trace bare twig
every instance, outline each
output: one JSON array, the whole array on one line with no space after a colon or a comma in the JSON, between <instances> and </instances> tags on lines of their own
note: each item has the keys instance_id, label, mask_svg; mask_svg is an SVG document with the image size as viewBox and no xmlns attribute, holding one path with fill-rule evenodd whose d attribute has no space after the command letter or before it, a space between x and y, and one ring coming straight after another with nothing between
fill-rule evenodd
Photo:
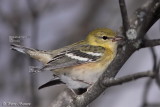
<instances>
[{"instance_id":1,"label":"bare twig","mask_svg":"<svg viewBox=\"0 0 160 107\"><path fill-rule=\"evenodd\" d=\"M108 87L116 85L120 85L120 84L128 82L134 80L144 77L153 77L154 75L154 73L150 71L146 72L142 72L129 75L121 77L116 79L116 78L107 79L102 83L107 87Z\"/></svg>"},{"instance_id":2,"label":"bare twig","mask_svg":"<svg viewBox=\"0 0 160 107\"><path fill-rule=\"evenodd\" d=\"M156 82L160 89L160 60L159 63L157 65L156 72L155 70L156 75L155 76Z\"/></svg>"},{"instance_id":3,"label":"bare twig","mask_svg":"<svg viewBox=\"0 0 160 107\"><path fill-rule=\"evenodd\" d=\"M147 104L142 107L160 107L160 103L156 103L152 104Z\"/></svg>"},{"instance_id":4,"label":"bare twig","mask_svg":"<svg viewBox=\"0 0 160 107\"><path fill-rule=\"evenodd\" d=\"M153 79L151 78L148 80L147 81L145 85L142 99L143 100L142 103L141 107L145 107L147 104L147 99L150 87L151 87L151 84Z\"/></svg>"},{"instance_id":5,"label":"bare twig","mask_svg":"<svg viewBox=\"0 0 160 107\"><path fill-rule=\"evenodd\" d=\"M154 73L155 71L156 73L157 65L157 58L156 53L153 47L150 48L152 54L153 64L153 69L152 67Z\"/></svg>"},{"instance_id":6,"label":"bare twig","mask_svg":"<svg viewBox=\"0 0 160 107\"><path fill-rule=\"evenodd\" d=\"M160 78L159 75L160 77L159 72L160 65L159 67L160 63L160 61L157 65L157 58L156 53L154 49L155 48L151 48L152 55L154 63L153 67L153 71L155 74L155 78L156 82L160 89Z\"/></svg>"},{"instance_id":7,"label":"bare twig","mask_svg":"<svg viewBox=\"0 0 160 107\"><path fill-rule=\"evenodd\" d=\"M159 60L159 64L157 60L158 60L156 53L153 47L151 47L151 50L154 64L153 67L153 71L155 74L155 78L156 82L160 89L160 77L159 73L160 69L159 70L160 66L160 62Z\"/></svg>"},{"instance_id":8,"label":"bare twig","mask_svg":"<svg viewBox=\"0 0 160 107\"><path fill-rule=\"evenodd\" d=\"M128 32L129 26L130 28L129 21L127 12L126 3L125 5L125 0L119 0L119 2L121 13L123 25L123 33L125 37L126 35L127 30Z\"/></svg>"},{"instance_id":9,"label":"bare twig","mask_svg":"<svg viewBox=\"0 0 160 107\"><path fill-rule=\"evenodd\" d=\"M144 40L142 48L148 47L152 47L160 45L160 39L156 39L154 40Z\"/></svg>"},{"instance_id":10,"label":"bare twig","mask_svg":"<svg viewBox=\"0 0 160 107\"><path fill-rule=\"evenodd\" d=\"M147 100L149 92L153 79L154 78L151 78L146 82L143 95L142 107L144 107L148 106L148 101ZM152 69L155 74L155 77L157 77L157 70L156 72L157 68L157 58L156 53L153 47L150 48L152 54L153 64L153 68ZM148 40L147 39L147 41L148 41Z\"/></svg>"},{"instance_id":11,"label":"bare twig","mask_svg":"<svg viewBox=\"0 0 160 107\"><path fill-rule=\"evenodd\" d=\"M154 73L152 72L142 72L134 74L133 74L122 77L116 79L112 78L109 78L103 81L103 87L100 88L108 88L112 86L119 85L123 83L124 83L134 80L144 77L153 77L154 75ZM93 95L95 92L92 92L94 90L89 90L89 93L85 93L82 95L77 96L74 100L74 102L76 105L76 107L84 107L89 99L87 99L89 98L85 96L90 96L91 92Z\"/></svg>"}]
</instances>

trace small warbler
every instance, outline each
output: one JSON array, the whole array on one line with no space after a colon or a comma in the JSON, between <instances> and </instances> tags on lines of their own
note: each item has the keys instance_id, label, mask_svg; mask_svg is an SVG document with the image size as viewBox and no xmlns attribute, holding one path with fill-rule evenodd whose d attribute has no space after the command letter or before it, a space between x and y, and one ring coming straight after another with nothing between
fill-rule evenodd
<instances>
[{"instance_id":1,"label":"small warbler","mask_svg":"<svg viewBox=\"0 0 160 107\"><path fill-rule=\"evenodd\" d=\"M53 72L54 76L56 76L54 79L41 86L40 88L42 88L53 85L64 83L71 89L83 89L87 88L97 81L100 76L108 66L116 55L117 49L117 41L121 40L122 38L117 36L115 32L110 29L106 28L102 28L98 29L91 31L86 38L86 39L68 46L56 50L50 51L44 51L33 49L27 48L23 46L13 44L11 45L12 49L13 49L26 54L35 59L43 63L45 65L39 70L48 70Z\"/></svg>"}]
</instances>

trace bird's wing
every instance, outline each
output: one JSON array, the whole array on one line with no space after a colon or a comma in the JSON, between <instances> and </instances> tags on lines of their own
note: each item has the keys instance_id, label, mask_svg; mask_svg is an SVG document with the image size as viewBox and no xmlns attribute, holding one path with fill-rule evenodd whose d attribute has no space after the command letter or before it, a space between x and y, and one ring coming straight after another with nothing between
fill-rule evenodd
<instances>
[{"instance_id":1,"label":"bird's wing","mask_svg":"<svg viewBox=\"0 0 160 107\"><path fill-rule=\"evenodd\" d=\"M69 67L77 65L86 63L90 62L94 62L100 60L105 50L104 48L99 46L85 45L81 45L79 46L78 46L68 50L66 50L58 54L51 59L46 65L41 68L41 70L53 70L61 68Z\"/></svg>"}]
</instances>

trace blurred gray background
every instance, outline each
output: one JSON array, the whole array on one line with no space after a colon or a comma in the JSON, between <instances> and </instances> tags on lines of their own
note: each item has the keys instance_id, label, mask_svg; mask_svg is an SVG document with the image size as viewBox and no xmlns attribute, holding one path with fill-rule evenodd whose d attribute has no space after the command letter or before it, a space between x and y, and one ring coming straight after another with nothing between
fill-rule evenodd
<instances>
[{"instance_id":1,"label":"blurred gray background","mask_svg":"<svg viewBox=\"0 0 160 107\"><path fill-rule=\"evenodd\" d=\"M10 50L10 44L15 43L42 50L53 50L70 44L78 41L84 39L89 32L94 29L103 27L107 27L117 31L122 24L120 11L119 7L118 0L0 0L0 107L4 106L8 107L7 105L3 105L4 102L9 102L16 103L20 102L27 103L31 103L31 106L26 107L49 107L52 102L65 87L64 85L51 87L40 90L38 90L38 87L52 78L52 73L48 71L49 72L33 73L29 71L32 66L40 66L41 64L20 53ZM107 90L99 97L93 102L88 107L140 107L142 103L142 96L147 78L135 81L121 85L112 87ZM134 53L123 67L117 76L121 76L138 72L149 70L151 70L153 66L152 56L150 50L146 48L147 49L142 49ZM160 91L154 82L149 93L148 101L152 103L160 102ZM147 0L126 0L128 11L129 16L132 17L133 12ZM148 32L148 38L153 39L160 38L160 21L156 22ZM153 48L156 50L157 58L160 59L160 46Z\"/></svg>"}]
</instances>

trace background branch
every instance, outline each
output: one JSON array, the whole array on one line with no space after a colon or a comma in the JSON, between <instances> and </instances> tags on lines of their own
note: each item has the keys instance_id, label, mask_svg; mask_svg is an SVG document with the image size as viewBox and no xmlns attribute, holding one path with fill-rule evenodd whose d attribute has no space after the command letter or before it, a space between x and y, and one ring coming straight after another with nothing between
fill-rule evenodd
<instances>
[{"instance_id":1,"label":"background branch","mask_svg":"<svg viewBox=\"0 0 160 107\"><path fill-rule=\"evenodd\" d=\"M155 73L156 73L156 78L155 76L156 82L157 84L160 89L160 60L159 63L157 65Z\"/></svg>"},{"instance_id":2,"label":"background branch","mask_svg":"<svg viewBox=\"0 0 160 107\"><path fill-rule=\"evenodd\" d=\"M145 85L142 99L142 107L149 107L149 104L147 100L149 92L152 82L153 84L153 79L155 78L149 78L151 79L148 79ZM151 47L150 50L152 55L153 63L153 68L152 69L155 74L155 76L156 82L158 77L159 79L159 76L157 76L157 72L158 72L160 71L156 71L158 70L156 69L160 67L157 65L157 58L156 53L153 47Z\"/></svg>"},{"instance_id":3,"label":"background branch","mask_svg":"<svg viewBox=\"0 0 160 107\"><path fill-rule=\"evenodd\" d=\"M149 91L153 80L151 77L150 79L148 79L145 85L142 99L142 103L141 107L145 107L147 104L147 100Z\"/></svg>"},{"instance_id":4,"label":"background branch","mask_svg":"<svg viewBox=\"0 0 160 107\"><path fill-rule=\"evenodd\" d=\"M147 104L142 107L160 107L160 103L155 103L157 104L153 103L155 104Z\"/></svg>"}]
</instances>

